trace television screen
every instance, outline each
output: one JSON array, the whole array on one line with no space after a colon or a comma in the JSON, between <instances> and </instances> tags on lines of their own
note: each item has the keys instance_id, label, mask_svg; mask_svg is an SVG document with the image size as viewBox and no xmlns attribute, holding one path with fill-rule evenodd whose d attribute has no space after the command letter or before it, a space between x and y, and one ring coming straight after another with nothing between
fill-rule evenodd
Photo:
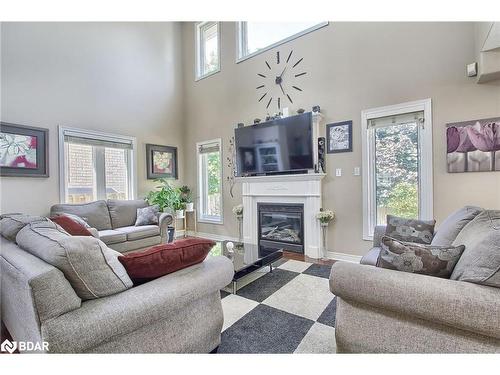
<instances>
[{"instance_id":1,"label":"television screen","mask_svg":"<svg viewBox=\"0 0 500 375\"><path fill-rule=\"evenodd\" d=\"M243 176L312 169L313 166L312 114L309 112L250 126L235 129L235 142L238 176Z\"/></svg>"}]
</instances>

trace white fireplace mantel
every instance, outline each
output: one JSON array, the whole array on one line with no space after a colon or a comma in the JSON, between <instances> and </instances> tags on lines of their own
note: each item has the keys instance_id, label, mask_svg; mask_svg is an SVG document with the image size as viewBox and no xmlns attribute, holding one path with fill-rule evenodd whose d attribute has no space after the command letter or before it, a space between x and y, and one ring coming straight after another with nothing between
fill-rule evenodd
<instances>
[{"instance_id":1,"label":"white fireplace mantel","mask_svg":"<svg viewBox=\"0 0 500 375\"><path fill-rule=\"evenodd\" d=\"M304 251L306 256L313 258L321 258L321 229L316 216L322 206L322 185L321 181L325 176L325 174L315 173L297 174L264 176L242 177L236 179L242 186L242 194L244 210L243 221L243 238L245 242L257 244L258 240L258 220L257 203L298 203L304 205Z\"/></svg>"}]
</instances>

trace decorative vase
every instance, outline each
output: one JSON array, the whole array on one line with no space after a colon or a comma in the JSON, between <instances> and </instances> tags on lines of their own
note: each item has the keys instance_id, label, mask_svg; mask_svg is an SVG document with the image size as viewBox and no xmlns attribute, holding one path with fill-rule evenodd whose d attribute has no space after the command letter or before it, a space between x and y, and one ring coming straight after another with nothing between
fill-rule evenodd
<instances>
[{"instance_id":1,"label":"decorative vase","mask_svg":"<svg viewBox=\"0 0 500 375\"><path fill-rule=\"evenodd\" d=\"M176 210L176 218L179 219L183 219L184 217L184 210L180 209L182 210Z\"/></svg>"},{"instance_id":2,"label":"decorative vase","mask_svg":"<svg viewBox=\"0 0 500 375\"><path fill-rule=\"evenodd\" d=\"M238 240L240 243L243 242L242 233L243 220L243 216L241 215L237 215L238 225L238 229L239 233Z\"/></svg>"},{"instance_id":3,"label":"decorative vase","mask_svg":"<svg viewBox=\"0 0 500 375\"><path fill-rule=\"evenodd\" d=\"M188 202L190 203L186 203L186 206L185 211L188 212L193 212L194 210L194 203L192 202Z\"/></svg>"},{"instance_id":4,"label":"decorative vase","mask_svg":"<svg viewBox=\"0 0 500 375\"><path fill-rule=\"evenodd\" d=\"M329 223L327 222L320 222L322 233L322 247L321 251L322 259L328 259L327 252L327 230Z\"/></svg>"}]
</instances>

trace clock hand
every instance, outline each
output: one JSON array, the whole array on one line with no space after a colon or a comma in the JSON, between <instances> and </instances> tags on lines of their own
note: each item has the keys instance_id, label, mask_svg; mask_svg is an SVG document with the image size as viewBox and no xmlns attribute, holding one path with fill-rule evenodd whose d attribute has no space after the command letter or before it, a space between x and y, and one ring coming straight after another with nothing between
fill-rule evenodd
<instances>
[{"instance_id":1,"label":"clock hand","mask_svg":"<svg viewBox=\"0 0 500 375\"><path fill-rule=\"evenodd\" d=\"M281 82L279 85L281 89L281 90L283 93L283 95L286 95L283 88Z\"/></svg>"},{"instance_id":2,"label":"clock hand","mask_svg":"<svg viewBox=\"0 0 500 375\"><path fill-rule=\"evenodd\" d=\"M285 65L285 67L279 77L281 78L283 75L287 67Z\"/></svg>"}]
</instances>

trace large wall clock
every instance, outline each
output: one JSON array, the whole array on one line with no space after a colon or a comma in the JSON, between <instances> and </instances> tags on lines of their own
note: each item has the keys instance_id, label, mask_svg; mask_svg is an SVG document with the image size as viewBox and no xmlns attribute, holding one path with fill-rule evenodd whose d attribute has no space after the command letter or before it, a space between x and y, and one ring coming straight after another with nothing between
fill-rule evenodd
<instances>
[{"instance_id":1,"label":"large wall clock","mask_svg":"<svg viewBox=\"0 0 500 375\"><path fill-rule=\"evenodd\" d=\"M265 61L265 67L263 71L257 74L260 78L260 82L256 88L258 95L258 102L263 102L266 106L268 110L271 106L275 106L279 111L288 104L293 104L293 99L297 93L304 91L299 85L300 83L299 79L306 74L301 65L303 58L295 58L293 54L293 50L291 50L284 60L278 50L275 60Z\"/></svg>"}]
</instances>

